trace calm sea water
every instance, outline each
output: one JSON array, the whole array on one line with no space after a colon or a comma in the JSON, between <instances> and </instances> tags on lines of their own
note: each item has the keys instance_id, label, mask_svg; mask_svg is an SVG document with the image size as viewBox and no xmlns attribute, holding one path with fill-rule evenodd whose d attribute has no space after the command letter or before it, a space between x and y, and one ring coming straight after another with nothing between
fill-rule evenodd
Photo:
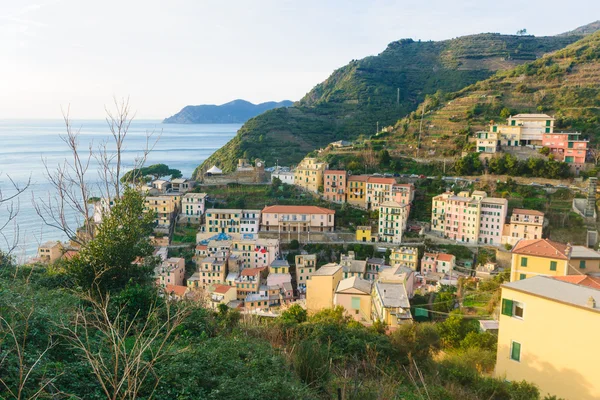
<instances>
[{"instance_id":1,"label":"calm sea water","mask_svg":"<svg viewBox=\"0 0 600 400\"><path fill-rule=\"evenodd\" d=\"M19 227L20 245L16 254L21 260L35 255L38 244L50 240L66 240L62 233L45 225L35 211L33 204L34 198L47 198L52 189L47 180L43 160L53 168L71 158L66 145L59 137L65 132L64 123L60 120L0 120L0 187L6 194L10 193L10 182L7 175L16 182L22 184L31 178L31 184L27 191L19 197L20 210L16 221ZM134 160L146 146L146 132L155 131L157 135L162 132L161 137L147 161L146 165L163 163L182 171L184 177L190 177L196 167L204 160L233 137L241 125L237 124L201 124L197 125L163 124L159 121L139 120L132 123L125 144L124 162L128 166L133 165ZM82 149L87 149L89 142L95 147L103 141L111 138L106 122L102 120L82 120L74 122L73 126L81 129L80 143ZM95 182L98 178L96 165L93 161L88 173L89 182ZM2 224L8 212L3 206L0 210L0 224ZM10 237L13 231L11 226L3 231ZM0 237L0 250L6 247L4 240Z\"/></svg>"}]
</instances>

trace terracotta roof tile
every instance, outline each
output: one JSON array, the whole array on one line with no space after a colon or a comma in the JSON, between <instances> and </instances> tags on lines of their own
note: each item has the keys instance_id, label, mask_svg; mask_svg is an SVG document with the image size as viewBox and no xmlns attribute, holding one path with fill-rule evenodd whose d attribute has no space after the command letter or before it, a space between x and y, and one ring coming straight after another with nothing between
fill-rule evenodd
<instances>
[{"instance_id":1,"label":"terracotta roof tile","mask_svg":"<svg viewBox=\"0 0 600 400\"><path fill-rule=\"evenodd\" d=\"M216 284L213 289L213 292L216 293L224 294L228 292L230 290L234 288L231 286L219 284Z\"/></svg>"},{"instance_id":2,"label":"terracotta roof tile","mask_svg":"<svg viewBox=\"0 0 600 400\"><path fill-rule=\"evenodd\" d=\"M173 293L177 296L181 297L184 296L188 289L187 286L175 285L166 285L165 287L165 291L169 294Z\"/></svg>"},{"instance_id":3,"label":"terracotta roof tile","mask_svg":"<svg viewBox=\"0 0 600 400\"><path fill-rule=\"evenodd\" d=\"M261 272L265 269L265 267L262 267L258 268L246 268L241 271L241 276L253 276Z\"/></svg>"},{"instance_id":4,"label":"terracotta roof tile","mask_svg":"<svg viewBox=\"0 0 600 400\"><path fill-rule=\"evenodd\" d=\"M554 277L554 279L575 284L589 287L597 289L600 289L600 277L584 275L571 275L565 276Z\"/></svg>"},{"instance_id":5,"label":"terracotta roof tile","mask_svg":"<svg viewBox=\"0 0 600 400\"><path fill-rule=\"evenodd\" d=\"M522 209L515 209L517 208L513 209L513 214L523 214L527 215L544 216L544 213L536 210Z\"/></svg>"},{"instance_id":6,"label":"terracotta roof tile","mask_svg":"<svg viewBox=\"0 0 600 400\"><path fill-rule=\"evenodd\" d=\"M513 249L512 252L518 254L552 258L557 258L567 260L568 258L566 253L568 245L545 239L533 239L531 240L520 240Z\"/></svg>"},{"instance_id":7,"label":"terracotta roof tile","mask_svg":"<svg viewBox=\"0 0 600 400\"><path fill-rule=\"evenodd\" d=\"M369 176L363 175L352 175L348 177L348 181L354 181L367 182L367 181L369 178Z\"/></svg>"},{"instance_id":8,"label":"terracotta roof tile","mask_svg":"<svg viewBox=\"0 0 600 400\"><path fill-rule=\"evenodd\" d=\"M393 178L377 177L369 177L367 182L369 183L384 184L395 184L396 182L397 181Z\"/></svg>"},{"instance_id":9,"label":"terracotta roof tile","mask_svg":"<svg viewBox=\"0 0 600 400\"><path fill-rule=\"evenodd\" d=\"M445 253L441 253L437 254L437 260L443 261L452 262L455 257L455 256L450 254Z\"/></svg>"}]
</instances>

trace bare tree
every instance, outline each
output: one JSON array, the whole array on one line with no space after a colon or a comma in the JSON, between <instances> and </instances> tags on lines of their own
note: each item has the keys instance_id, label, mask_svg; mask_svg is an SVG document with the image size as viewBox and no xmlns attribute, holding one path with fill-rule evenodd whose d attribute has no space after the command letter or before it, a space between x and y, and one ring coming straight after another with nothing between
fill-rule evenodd
<instances>
[{"instance_id":1,"label":"bare tree","mask_svg":"<svg viewBox=\"0 0 600 400\"><path fill-rule=\"evenodd\" d=\"M45 224L61 231L72 240L81 245L94 238L95 227L91 203L95 195L107 199L106 206L110 209L110 199L121 197L121 179L124 167L123 156L125 140L135 114L131 112L128 98L120 101L114 99L115 112L106 108L107 122L113 140L102 141L95 151L92 142L84 149L80 144L81 129L75 129L69 114L69 109L63 113L66 133L60 136L67 146L72 156L72 160L66 160L54 169L44 160L47 178L54 190L54 194L49 194L46 199L32 199L37 213ZM161 136L154 139L155 132L146 132L146 145L134 162L133 169L137 170L143 166L147 158ZM90 182L89 171L94 159L98 165L99 187L95 188ZM109 148L114 144L114 150Z\"/></svg>"},{"instance_id":2,"label":"bare tree","mask_svg":"<svg viewBox=\"0 0 600 400\"><path fill-rule=\"evenodd\" d=\"M73 321L62 325L65 339L90 367L96 380L100 385L107 399L115 400L134 399L138 398L143 387L147 387L152 379L154 385L148 398L152 397L160 380L154 369L157 362L167 354L175 331L187 315L187 311L184 306L174 310L170 302L166 302L164 311L153 306L142 323L138 314L129 320L121 308L114 317L109 310L110 299L109 295L99 298L90 295L84 298L90 306L86 308L82 307L77 311Z\"/></svg>"},{"instance_id":3,"label":"bare tree","mask_svg":"<svg viewBox=\"0 0 600 400\"><path fill-rule=\"evenodd\" d=\"M592 157L594 161L594 164L597 165L600 161L600 143L596 143L593 147L589 149L589 152Z\"/></svg>"},{"instance_id":4,"label":"bare tree","mask_svg":"<svg viewBox=\"0 0 600 400\"><path fill-rule=\"evenodd\" d=\"M373 149L370 146L369 148L365 150L362 154L365 165L369 168L373 168L377 166L378 164L377 156Z\"/></svg>"},{"instance_id":5,"label":"bare tree","mask_svg":"<svg viewBox=\"0 0 600 400\"><path fill-rule=\"evenodd\" d=\"M6 175L7 178L10 183L9 191L3 190L0 185L0 211L2 211L0 221L0 236L5 246L5 253L11 254L17 246L19 238L19 231L18 224L16 224L16 218L20 208L20 205L18 197L20 195L30 186L31 178L29 178L26 183L20 184L14 181L10 176ZM13 226L11 236L7 235L5 231L11 225Z\"/></svg>"}]
</instances>

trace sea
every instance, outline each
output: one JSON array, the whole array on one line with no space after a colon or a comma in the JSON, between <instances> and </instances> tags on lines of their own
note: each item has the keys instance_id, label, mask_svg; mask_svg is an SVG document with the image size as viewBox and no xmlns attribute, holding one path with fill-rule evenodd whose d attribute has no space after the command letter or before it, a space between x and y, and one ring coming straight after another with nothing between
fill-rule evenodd
<instances>
[{"instance_id":1,"label":"sea","mask_svg":"<svg viewBox=\"0 0 600 400\"><path fill-rule=\"evenodd\" d=\"M46 166L53 171L59 165L72 160L72 156L66 144L61 138L65 133L65 125L63 120L0 120L0 189L5 199L14 192L12 181L20 187L30 183L25 192L12 202L13 209L19 209L15 220L0 232L0 250L6 250L14 241L15 234L18 233L18 246L13 253L18 261L22 262L34 256L40 243L52 240L68 240L62 232L45 224L33 205L54 195L54 190L47 177ZM140 156L146 147L146 138L148 133L153 133L154 138L160 137L148 157L145 165L162 163L181 171L184 177L191 177L194 169L213 153L235 136L241 124L163 124L157 120L135 120L131 123L124 145L124 164L126 169L130 169L136 158ZM111 133L105 120L72 120L72 126L80 132L80 149L85 153L91 145L94 150L100 145L107 140L110 145ZM86 177L93 187L99 180L97 162L92 158ZM0 227L3 226L9 213L5 202L0 207Z\"/></svg>"}]
</instances>

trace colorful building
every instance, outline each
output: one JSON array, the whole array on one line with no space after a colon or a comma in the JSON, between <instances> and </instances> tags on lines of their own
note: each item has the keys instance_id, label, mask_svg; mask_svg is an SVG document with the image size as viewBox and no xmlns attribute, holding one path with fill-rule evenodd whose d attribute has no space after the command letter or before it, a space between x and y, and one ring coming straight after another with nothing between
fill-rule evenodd
<instances>
[{"instance_id":1,"label":"colorful building","mask_svg":"<svg viewBox=\"0 0 600 400\"><path fill-rule=\"evenodd\" d=\"M392 249L390 256L390 262L393 266L400 265L404 265L408 267L414 271L418 271L418 265L419 261L418 256L418 248L416 247L403 246L401 247Z\"/></svg>"},{"instance_id":2,"label":"colorful building","mask_svg":"<svg viewBox=\"0 0 600 400\"><path fill-rule=\"evenodd\" d=\"M415 194L415 188L413 184L394 184L392 187L392 201L404 205L408 204L412 204Z\"/></svg>"},{"instance_id":3,"label":"colorful building","mask_svg":"<svg viewBox=\"0 0 600 400\"><path fill-rule=\"evenodd\" d=\"M155 196L147 196L145 199L145 211L154 213L155 217L154 221L158 228L170 229L174 222L181 208L181 195L176 194L172 195L168 195Z\"/></svg>"},{"instance_id":4,"label":"colorful building","mask_svg":"<svg viewBox=\"0 0 600 400\"><path fill-rule=\"evenodd\" d=\"M330 209L314 206L299 206L276 205L265 207L262 211L261 230L269 232L333 232L335 224L335 211Z\"/></svg>"},{"instance_id":5,"label":"colorful building","mask_svg":"<svg viewBox=\"0 0 600 400\"><path fill-rule=\"evenodd\" d=\"M367 208L366 197L367 185L367 181L370 177L366 175L350 175L347 180L347 202L358 207Z\"/></svg>"},{"instance_id":6,"label":"colorful building","mask_svg":"<svg viewBox=\"0 0 600 400\"><path fill-rule=\"evenodd\" d=\"M48 241L38 247L37 257L41 262L48 263L52 263L58 260L62 257L65 250L64 246L61 242L57 241Z\"/></svg>"},{"instance_id":7,"label":"colorful building","mask_svg":"<svg viewBox=\"0 0 600 400\"><path fill-rule=\"evenodd\" d=\"M243 268L250 268L267 267L280 256L280 251L279 240L275 239L232 239L230 248L232 255L237 256L240 261Z\"/></svg>"},{"instance_id":8,"label":"colorful building","mask_svg":"<svg viewBox=\"0 0 600 400\"><path fill-rule=\"evenodd\" d=\"M524 380L538 386L542 395L550 394L568 400L590 400L600 398L600 383L596 361L600 353L595 345L597 332L600 331L600 289L541 276L535 276L529 279L507 283L502 286L501 314L499 318L499 331L495 375L500 378L515 382Z\"/></svg>"},{"instance_id":9,"label":"colorful building","mask_svg":"<svg viewBox=\"0 0 600 400\"><path fill-rule=\"evenodd\" d=\"M506 243L514 246L520 239L541 239L544 220L544 213L536 210L518 209L513 209L509 224L505 224L503 233L502 244Z\"/></svg>"},{"instance_id":10,"label":"colorful building","mask_svg":"<svg viewBox=\"0 0 600 400\"><path fill-rule=\"evenodd\" d=\"M343 269L343 278L345 279L356 276L356 277L363 278L365 277L366 269L366 260L356 260L354 251L349 251L347 255L342 254L340 257L340 264Z\"/></svg>"},{"instance_id":11,"label":"colorful building","mask_svg":"<svg viewBox=\"0 0 600 400\"><path fill-rule=\"evenodd\" d=\"M319 189L323 187L323 178L324 172L327 168L327 164L323 162L319 162L316 158L306 157L297 166L294 172L294 184L305 189L306 190L314 193L318 193Z\"/></svg>"},{"instance_id":12,"label":"colorful building","mask_svg":"<svg viewBox=\"0 0 600 400\"><path fill-rule=\"evenodd\" d=\"M237 299L243 301L251 294L258 294L261 285L264 279L265 280L268 273L267 268L263 267L259 268L247 268L242 270L235 280L235 284L237 289Z\"/></svg>"},{"instance_id":13,"label":"colorful building","mask_svg":"<svg viewBox=\"0 0 600 400\"><path fill-rule=\"evenodd\" d=\"M386 263L384 258L368 258L367 261L367 268L365 278L370 281L375 281L379 278L379 273L385 269L390 268Z\"/></svg>"},{"instance_id":14,"label":"colorful building","mask_svg":"<svg viewBox=\"0 0 600 400\"><path fill-rule=\"evenodd\" d=\"M210 286L207 292L208 296L208 306L212 309L217 310L220 304L224 304L226 305L231 302L237 300L237 291L236 287L223 284L215 284Z\"/></svg>"},{"instance_id":15,"label":"colorful building","mask_svg":"<svg viewBox=\"0 0 600 400\"><path fill-rule=\"evenodd\" d=\"M323 309L332 308L334 304L334 299L335 291L339 283L342 279L342 266L335 264L327 264L316 270L312 275L311 279L306 282L306 306L309 313L314 313Z\"/></svg>"},{"instance_id":16,"label":"colorful building","mask_svg":"<svg viewBox=\"0 0 600 400\"><path fill-rule=\"evenodd\" d=\"M600 253L583 246L573 246L556 242L546 239L521 240L517 243L512 250L511 282L528 278L539 275L555 276L597 274L600 273Z\"/></svg>"},{"instance_id":17,"label":"colorful building","mask_svg":"<svg viewBox=\"0 0 600 400\"><path fill-rule=\"evenodd\" d=\"M179 215L179 223L196 224L201 224L203 216L205 209L205 203L206 193L186 193L182 198L181 211Z\"/></svg>"},{"instance_id":18,"label":"colorful building","mask_svg":"<svg viewBox=\"0 0 600 400\"><path fill-rule=\"evenodd\" d=\"M301 254L295 256L295 262L296 278L297 286L299 293L304 294L306 291L306 284L316 269L316 264L317 258L316 254Z\"/></svg>"},{"instance_id":19,"label":"colorful building","mask_svg":"<svg viewBox=\"0 0 600 400\"><path fill-rule=\"evenodd\" d=\"M334 297L334 305L343 307L348 315L356 321L363 323L371 323L372 309L372 301L371 292L372 283L357 276L354 276L340 281L337 286Z\"/></svg>"},{"instance_id":20,"label":"colorful building","mask_svg":"<svg viewBox=\"0 0 600 400\"><path fill-rule=\"evenodd\" d=\"M377 235L373 236L372 233L372 227L370 226L357 226L356 229L356 241L361 242L373 242L377 241L375 240Z\"/></svg>"},{"instance_id":21,"label":"colorful building","mask_svg":"<svg viewBox=\"0 0 600 400\"><path fill-rule=\"evenodd\" d=\"M456 257L453 255L445 253L424 253L421 262L421 273L425 275L426 274L435 273L451 273L454 268L456 264Z\"/></svg>"},{"instance_id":22,"label":"colorful building","mask_svg":"<svg viewBox=\"0 0 600 400\"><path fill-rule=\"evenodd\" d=\"M393 178L378 177L370 176L366 183L366 209L377 209L383 202L391 202L393 199L393 195L392 188L396 183L395 179Z\"/></svg>"},{"instance_id":23,"label":"colorful building","mask_svg":"<svg viewBox=\"0 0 600 400\"><path fill-rule=\"evenodd\" d=\"M258 234L260 218L260 210L224 209L208 209L206 212L205 224L202 233L206 236L214 236L219 233L224 233L233 237L242 237L252 239Z\"/></svg>"},{"instance_id":24,"label":"colorful building","mask_svg":"<svg viewBox=\"0 0 600 400\"><path fill-rule=\"evenodd\" d=\"M582 167L586 160L587 151L589 140L581 138L581 133L558 133L554 132L552 133L544 133L543 138L543 146L550 149L550 154L553 155L556 160L565 162L577 167Z\"/></svg>"},{"instance_id":25,"label":"colorful building","mask_svg":"<svg viewBox=\"0 0 600 400\"><path fill-rule=\"evenodd\" d=\"M323 195L325 199L332 202L341 203L346 203L347 176L348 177L347 171L341 170L325 170L324 175L324 186Z\"/></svg>"},{"instance_id":26,"label":"colorful building","mask_svg":"<svg viewBox=\"0 0 600 400\"><path fill-rule=\"evenodd\" d=\"M476 132L476 151L480 153L496 153L499 147L500 143L498 133L494 132L478 131L480 132Z\"/></svg>"},{"instance_id":27,"label":"colorful building","mask_svg":"<svg viewBox=\"0 0 600 400\"><path fill-rule=\"evenodd\" d=\"M475 191L471 194L464 191L455 195L451 192L447 192L432 198L432 217L431 230L445 237L458 242L500 245L502 241L502 236L508 207L508 203L506 199L488 197L484 191Z\"/></svg>"},{"instance_id":28,"label":"colorful building","mask_svg":"<svg viewBox=\"0 0 600 400\"><path fill-rule=\"evenodd\" d=\"M379 213L378 236L380 241L399 244L402 243L403 234L406 229L409 213L410 215L410 205L397 203L393 201L387 201L379 204Z\"/></svg>"},{"instance_id":29,"label":"colorful building","mask_svg":"<svg viewBox=\"0 0 600 400\"><path fill-rule=\"evenodd\" d=\"M154 269L156 282L160 286L164 287L167 285L183 286L184 282L185 268L185 259L172 257L162 262L163 263Z\"/></svg>"}]
</instances>

